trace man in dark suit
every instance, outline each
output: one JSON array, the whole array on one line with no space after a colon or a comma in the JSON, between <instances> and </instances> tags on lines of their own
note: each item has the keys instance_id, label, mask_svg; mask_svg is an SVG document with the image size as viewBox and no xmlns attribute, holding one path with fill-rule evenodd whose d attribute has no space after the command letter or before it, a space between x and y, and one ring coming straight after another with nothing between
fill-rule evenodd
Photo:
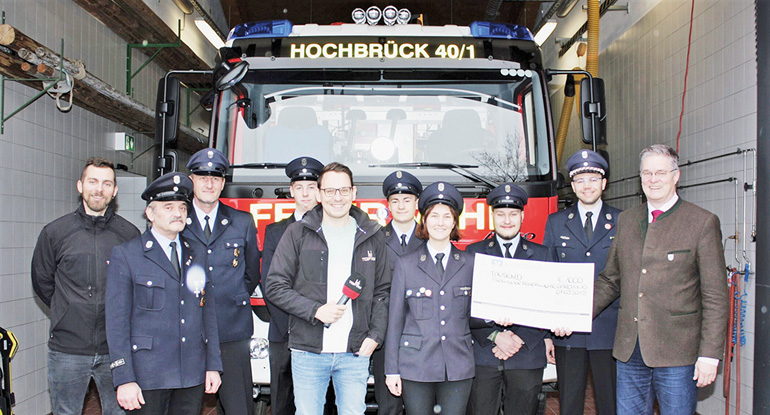
<instances>
[{"instance_id":1,"label":"man in dark suit","mask_svg":"<svg viewBox=\"0 0 770 415\"><path fill-rule=\"evenodd\" d=\"M193 192L193 184L185 174L169 173L155 180L143 191L142 198L149 202L144 212L153 226L139 237L114 248L109 261L106 290L106 329L114 384L117 389L117 399L120 406L134 414L199 414L203 392L214 394L219 387L222 368L214 298L211 294L211 280L206 277L204 247L180 235L185 226L189 198Z\"/></svg>"},{"instance_id":2,"label":"man in dark suit","mask_svg":"<svg viewBox=\"0 0 770 415\"><path fill-rule=\"evenodd\" d=\"M476 369L468 410L469 414L479 415L498 414L501 405L500 391L503 387L503 407L506 414L535 414L538 406L538 395L541 391L543 373L547 362L553 363L554 355L553 342L547 330L517 325L502 325L495 322L472 318L471 323L471 333L474 339L474 349ZM530 260L550 261L551 257L548 248L521 238L520 231L524 216L523 210L528 198L524 190L512 183L504 183L491 191L487 197L487 203L493 210L494 234L486 239L468 246L467 251L500 257Z\"/></svg>"},{"instance_id":3,"label":"man in dark suit","mask_svg":"<svg viewBox=\"0 0 770 415\"><path fill-rule=\"evenodd\" d=\"M419 249L426 242L415 235L416 224L415 215L422 186L421 182L413 175L405 171L399 170L387 176L382 184L383 194L386 198L392 219L381 232L385 234L386 243L388 247L389 261L393 272L397 258L404 256ZM397 415L403 413L403 402L401 398L390 393L385 382L385 354L384 345L372 354L373 365L372 369L375 380L375 398L378 405L378 415Z\"/></svg>"},{"instance_id":4,"label":"man in dark suit","mask_svg":"<svg viewBox=\"0 0 770 415\"><path fill-rule=\"evenodd\" d=\"M603 270L610 247L615 236L617 220L620 210L602 202L601 196L607 182L606 175L608 167L606 160L596 152L589 150L580 150L569 158L566 165L572 181L571 186L578 199L577 205L552 214L548 217L543 244L551 250L554 261L576 263L594 263L594 279ZM616 398L615 389L615 362L612 355L619 303L617 299L594 319L591 333L575 333L566 337L554 338L559 391L560 411L562 415L583 415L588 368L590 364L593 381L597 415L615 415Z\"/></svg>"},{"instance_id":5,"label":"man in dark suit","mask_svg":"<svg viewBox=\"0 0 770 415\"><path fill-rule=\"evenodd\" d=\"M265 230L265 237L262 260L262 284L268 273L275 249L288 226L293 223L301 220L305 213L313 209L317 204L317 194L318 190L317 181L323 166L322 162L310 157L302 157L292 160L284 170L291 182L290 193L295 202L295 210L291 216L278 222L268 225ZM270 323L268 337L270 343L271 409L272 415L289 415L295 413L291 368L290 351L288 347L288 314L265 298L270 315ZM265 293L264 284L261 291Z\"/></svg>"},{"instance_id":6,"label":"man in dark suit","mask_svg":"<svg viewBox=\"0 0 770 415\"><path fill-rule=\"evenodd\" d=\"M613 354L617 361L617 406L619 414L645 415L653 413L653 401L656 396L662 413L692 414L696 411L697 387L707 386L715 380L719 361L724 354L724 337L728 315L728 294L725 279L725 265L720 224L717 216L678 197L676 189L680 176L676 151L661 144L648 147L641 152L640 172L642 187L648 202L624 212L619 217L616 237L608 256L606 267L600 274L594 289L594 316L620 297L620 308Z\"/></svg>"},{"instance_id":7,"label":"man in dark suit","mask_svg":"<svg viewBox=\"0 0 770 415\"><path fill-rule=\"evenodd\" d=\"M253 330L252 312L250 305L250 296L259 282L260 253L257 243L257 232L252 215L219 203L219 198L225 184L225 174L230 164L222 151L210 148L199 151L192 156L187 164L194 187L194 197L183 235L188 239L195 240L206 247L206 268L215 290L219 336L223 367L222 385L218 393L218 411L226 415L250 415L252 411L252 379L249 344Z\"/></svg>"}]
</instances>

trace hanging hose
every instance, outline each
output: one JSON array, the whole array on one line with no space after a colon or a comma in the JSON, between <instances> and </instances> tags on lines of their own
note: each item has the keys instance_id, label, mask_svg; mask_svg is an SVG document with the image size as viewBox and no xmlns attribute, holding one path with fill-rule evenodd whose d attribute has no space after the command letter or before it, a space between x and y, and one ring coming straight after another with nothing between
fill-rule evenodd
<instances>
[{"instance_id":1,"label":"hanging hose","mask_svg":"<svg viewBox=\"0 0 770 415\"><path fill-rule=\"evenodd\" d=\"M730 411L730 398L731 376L732 362L734 353L733 328L735 321L735 314L733 310L735 309L735 294L737 269L731 268L727 280L729 288L729 308L728 321L726 335L726 349L723 370L723 395L725 398L725 414L729 415Z\"/></svg>"},{"instance_id":2,"label":"hanging hose","mask_svg":"<svg viewBox=\"0 0 770 415\"><path fill-rule=\"evenodd\" d=\"M600 10L599 0L588 0L588 43L586 65L586 70L595 78L598 74L599 28ZM572 111L574 104L575 95L580 96L580 82L583 76L576 76L574 79L574 89L575 93L570 96L565 92L565 96L556 137L557 165L561 162L566 141ZM584 52L580 46L578 48L578 57L582 56ZM581 110L578 105L577 111L579 116ZM565 84L565 90L569 87ZM577 71L582 68L576 67Z\"/></svg>"}]
</instances>

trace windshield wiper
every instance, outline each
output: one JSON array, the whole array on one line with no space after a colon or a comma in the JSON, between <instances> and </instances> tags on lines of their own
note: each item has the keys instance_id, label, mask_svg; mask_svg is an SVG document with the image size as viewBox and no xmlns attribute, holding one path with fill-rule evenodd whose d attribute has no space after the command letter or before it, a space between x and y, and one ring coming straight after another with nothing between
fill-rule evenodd
<instances>
[{"instance_id":1,"label":"windshield wiper","mask_svg":"<svg viewBox=\"0 0 770 415\"><path fill-rule=\"evenodd\" d=\"M269 163L249 163L232 165L229 167L234 168L255 169L276 169L285 168L287 165L287 163L273 163L267 162Z\"/></svg>"},{"instance_id":2,"label":"windshield wiper","mask_svg":"<svg viewBox=\"0 0 770 415\"><path fill-rule=\"evenodd\" d=\"M457 164L447 163L421 162L414 162L410 163L401 163L383 164L369 165L369 167L405 168L429 168L449 170L461 176L474 182L485 184L490 190L498 186L498 183L488 179L470 170L472 168L477 168L480 166L474 165Z\"/></svg>"}]
</instances>

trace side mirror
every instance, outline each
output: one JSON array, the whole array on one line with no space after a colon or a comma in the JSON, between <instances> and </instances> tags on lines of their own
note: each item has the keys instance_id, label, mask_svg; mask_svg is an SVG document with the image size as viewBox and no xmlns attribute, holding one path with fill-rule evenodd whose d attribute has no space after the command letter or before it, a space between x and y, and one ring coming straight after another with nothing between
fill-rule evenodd
<instances>
[{"instance_id":1,"label":"side mirror","mask_svg":"<svg viewBox=\"0 0 770 415\"><path fill-rule=\"evenodd\" d=\"M179 124L179 116L180 82L178 78L171 76L167 76L160 80L157 92L155 124L155 139L158 144L163 141L167 144L172 146L176 144L178 136Z\"/></svg>"},{"instance_id":2,"label":"side mirror","mask_svg":"<svg viewBox=\"0 0 770 415\"><path fill-rule=\"evenodd\" d=\"M164 155L160 157L160 148L156 146L155 154L156 152L156 165L153 171L153 180L161 176L161 172L165 173L178 171L178 154L176 150L170 149L166 150Z\"/></svg>"},{"instance_id":3,"label":"side mirror","mask_svg":"<svg viewBox=\"0 0 770 415\"><path fill-rule=\"evenodd\" d=\"M590 79L586 77L581 80L581 113L582 139L584 143L589 144L595 141L595 145L606 144L606 115L605 92L603 79L595 78Z\"/></svg>"},{"instance_id":4,"label":"side mirror","mask_svg":"<svg viewBox=\"0 0 770 415\"><path fill-rule=\"evenodd\" d=\"M231 67L225 60L220 65L226 72L215 81L215 86L218 91L223 91L231 88L242 80L247 74L249 67L248 62L244 61L238 62L235 66Z\"/></svg>"}]
</instances>

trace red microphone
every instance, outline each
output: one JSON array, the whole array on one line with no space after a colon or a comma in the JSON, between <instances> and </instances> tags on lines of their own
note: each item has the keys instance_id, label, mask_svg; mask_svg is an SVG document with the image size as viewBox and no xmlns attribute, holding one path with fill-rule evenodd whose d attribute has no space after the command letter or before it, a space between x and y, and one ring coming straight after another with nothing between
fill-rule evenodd
<instances>
[{"instance_id":1,"label":"red microphone","mask_svg":"<svg viewBox=\"0 0 770 415\"><path fill-rule=\"evenodd\" d=\"M357 274L350 277L345 283L342 290L342 295L338 301L336 305L344 305L350 300L355 300L361 293L365 285L365 279L358 274ZM325 323L324 326L325 328L329 328L331 323Z\"/></svg>"}]
</instances>

